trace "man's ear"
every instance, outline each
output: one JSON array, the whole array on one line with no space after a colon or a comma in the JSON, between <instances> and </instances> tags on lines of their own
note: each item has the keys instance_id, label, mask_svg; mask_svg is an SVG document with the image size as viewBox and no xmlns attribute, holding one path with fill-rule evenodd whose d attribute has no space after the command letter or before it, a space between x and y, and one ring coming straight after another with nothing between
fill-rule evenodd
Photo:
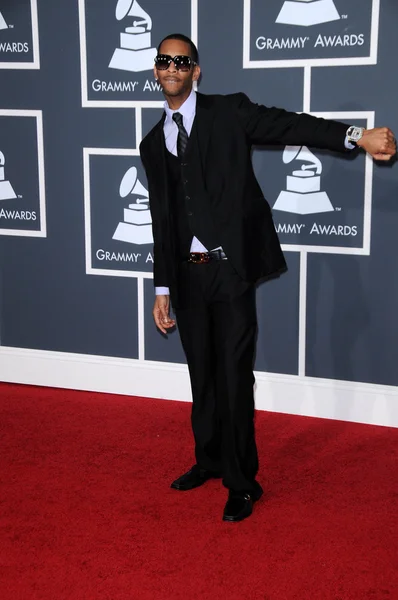
<instances>
[{"instance_id":1,"label":"man's ear","mask_svg":"<svg viewBox=\"0 0 398 600\"><path fill-rule=\"evenodd\" d=\"M156 66L154 66L154 70L153 68L155 80L157 81L158 79L157 73Z\"/></svg>"},{"instance_id":2,"label":"man's ear","mask_svg":"<svg viewBox=\"0 0 398 600\"><path fill-rule=\"evenodd\" d=\"M193 81L198 81L198 80L200 76L201 70L199 65L196 65L194 69L193 77Z\"/></svg>"}]
</instances>

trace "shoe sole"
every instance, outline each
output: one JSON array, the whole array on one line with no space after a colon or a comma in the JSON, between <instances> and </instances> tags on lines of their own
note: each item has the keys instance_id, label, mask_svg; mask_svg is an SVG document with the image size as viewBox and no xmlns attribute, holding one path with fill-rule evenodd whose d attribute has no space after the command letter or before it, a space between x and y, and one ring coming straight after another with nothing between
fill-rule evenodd
<instances>
[{"instance_id":1,"label":"shoe sole","mask_svg":"<svg viewBox=\"0 0 398 600\"><path fill-rule=\"evenodd\" d=\"M171 485L170 487L173 489L180 491L189 491L196 488L200 487L205 484L207 480L202 483L188 487L184 487L172 484Z\"/></svg>"},{"instance_id":2,"label":"shoe sole","mask_svg":"<svg viewBox=\"0 0 398 600\"><path fill-rule=\"evenodd\" d=\"M239 518L233 517L226 515L224 515L222 520L225 522L231 522L231 523L235 522L239 522L251 516L253 511L251 510L249 513L244 515Z\"/></svg>"},{"instance_id":3,"label":"shoe sole","mask_svg":"<svg viewBox=\"0 0 398 600\"><path fill-rule=\"evenodd\" d=\"M205 479L201 482L194 485L188 487L184 486L180 486L179 484L175 484L174 481L170 486L171 488L180 491L188 491L194 489L203 485L208 481L211 479L219 479L223 476L212 476Z\"/></svg>"}]
</instances>

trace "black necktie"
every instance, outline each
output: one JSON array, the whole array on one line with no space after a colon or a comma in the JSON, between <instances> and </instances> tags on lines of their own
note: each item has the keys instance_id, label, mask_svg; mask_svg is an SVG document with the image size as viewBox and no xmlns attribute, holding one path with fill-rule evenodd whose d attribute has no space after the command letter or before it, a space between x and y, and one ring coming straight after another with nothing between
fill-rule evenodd
<instances>
[{"instance_id":1,"label":"black necktie","mask_svg":"<svg viewBox=\"0 0 398 600\"><path fill-rule=\"evenodd\" d=\"M186 130L183 124L183 117L179 112L175 112L172 117L177 125L179 131L177 141L177 153L179 158L181 159L185 152L188 142L188 135Z\"/></svg>"}]
</instances>

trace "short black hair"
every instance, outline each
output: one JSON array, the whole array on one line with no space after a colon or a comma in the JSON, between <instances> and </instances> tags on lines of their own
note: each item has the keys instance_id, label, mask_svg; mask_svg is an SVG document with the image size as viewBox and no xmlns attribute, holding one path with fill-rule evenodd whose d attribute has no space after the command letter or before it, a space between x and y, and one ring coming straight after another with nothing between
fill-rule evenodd
<instances>
[{"instance_id":1,"label":"short black hair","mask_svg":"<svg viewBox=\"0 0 398 600\"><path fill-rule=\"evenodd\" d=\"M167 40L178 40L184 42L190 46L192 60L199 65L199 56L198 51L196 46L191 39L183 34L178 33L174 33L169 35L162 39L158 46L157 51L159 53L161 45Z\"/></svg>"}]
</instances>

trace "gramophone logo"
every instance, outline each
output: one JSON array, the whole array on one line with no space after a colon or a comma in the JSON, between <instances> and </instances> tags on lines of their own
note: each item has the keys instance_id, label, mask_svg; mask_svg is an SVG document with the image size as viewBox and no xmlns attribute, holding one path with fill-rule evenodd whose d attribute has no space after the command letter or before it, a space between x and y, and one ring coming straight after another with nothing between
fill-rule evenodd
<instances>
[{"instance_id":1,"label":"gramophone logo","mask_svg":"<svg viewBox=\"0 0 398 600\"><path fill-rule=\"evenodd\" d=\"M333 1L334 0L286 0L283 4L282 8L276 20L276 23L291 25L306 26L310 26L339 20L340 16Z\"/></svg>"},{"instance_id":2,"label":"gramophone logo","mask_svg":"<svg viewBox=\"0 0 398 600\"><path fill-rule=\"evenodd\" d=\"M21 0L18 2L11 2L0 1L0 69L40 69L39 48L38 22L37 13L37 0Z\"/></svg>"},{"instance_id":3,"label":"gramophone logo","mask_svg":"<svg viewBox=\"0 0 398 600\"><path fill-rule=\"evenodd\" d=\"M281 67L354 65L377 64L377 59L379 4L380 0L316 0L281 0L270 2L263 0L244 0L244 31L243 62L244 68L270 68Z\"/></svg>"},{"instance_id":4,"label":"gramophone logo","mask_svg":"<svg viewBox=\"0 0 398 600\"><path fill-rule=\"evenodd\" d=\"M120 47L116 48L109 64L109 68L133 72L151 70L153 66L156 53L156 48L152 47L151 40L152 20L148 13L144 11L136 0L118 0L116 8L116 18L119 22L131 17L133 20L120 35Z\"/></svg>"},{"instance_id":5,"label":"gramophone logo","mask_svg":"<svg viewBox=\"0 0 398 600\"><path fill-rule=\"evenodd\" d=\"M13 188L10 181L6 180L5 175L5 157L2 151L0 151L0 201L3 200L15 199L17 197Z\"/></svg>"},{"instance_id":6,"label":"gramophone logo","mask_svg":"<svg viewBox=\"0 0 398 600\"><path fill-rule=\"evenodd\" d=\"M153 69L157 42L172 31L191 31L197 0L174 0L170 3L157 0L78 0L79 12L82 101L83 106L112 108L118 105L126 107L162 107L164 100L160 83L153 78Z\"/></svg>"},{"instance_id":7,"label":"gramophone logo","mask_svg":"<svg viewBox=\"0 0 398 600\"><path fill-rule=\"evenodd\" d=\"M0 30L7 29L8 29L8 26L1 12L0 13Z\"/></svg>"},{"instance_id":8,"label":"gramophone logo","mask_svg":"<svg viewBox=\"0 0 398 600\"><path fill-rule=\"evenodd\" d=\"M1 132L0 161L0 235L39 237L46 237L45 167L43 144L42 111L32 110L0 109L0 128Z\"/></svg>"},{"instance_id":9,"label":"gramophone logo","mask_svg":"<svg viewBox=\"0 0 398 600\"><path fill-rule=\"evenodd\" d=\"M283 155L283 162L288 165L294 161L302 161L301 169L293 170L292 174L287 176L286 185L286 190L281 191L273 208L276 210L303 215L321 213L334 211L334 208L326 192L321 190L321 181L322 165L320 160L305 146L286 146Z\"/></svg>"},{"instance_id":10,"label":"gramophone logo","mask_svg":"<svg viewBox=\"0 0 398 600\"><path fill-rule=\"evenodd\" d=\"M137 169L133 166L127 170L122 179L119 190L119 194L121 198L127 198L129 195L135 197L135 201L131 203L124 210L124 221L119 223L113 235L112 239L139 245L153 243L152 228L152 222L149 207L149 197L148 192L138 179Z\"/></svg>"}]
</instances>

